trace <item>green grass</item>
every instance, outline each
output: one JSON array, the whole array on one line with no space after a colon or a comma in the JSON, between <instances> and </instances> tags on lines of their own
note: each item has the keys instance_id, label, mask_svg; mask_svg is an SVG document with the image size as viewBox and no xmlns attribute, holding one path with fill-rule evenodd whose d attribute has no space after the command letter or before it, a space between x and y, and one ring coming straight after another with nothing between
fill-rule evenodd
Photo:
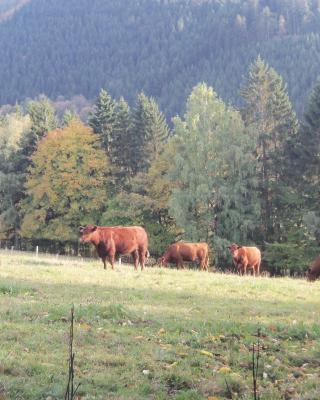
<instances>
[{"instance_id":1,"label":"green grass","mask_svg":"<svg viewBox=\"0 0 320 400\"><path fill-rule=\"evenodd\" d=\"M62 399L66 387L67 373L69 319L71 304L75 306L75 324L76 382L81 382L79 394L81 399L155 399L196 400L212 398L231 398L226 382L232 391L232 399L252 399L251 347L257 341L256 330L261 329L261 356L259 376L260 399L291 399L318 400L320 391L319 371L320 355L320 281L311 284L301 279L243 277L187 270L180 271L167 269L150 268L143 272L134 272L133 267L125 265L104 271L101 262L36 256L2 251L0 256L0 388L5 390L8 399Z\"/></svg>"}]
</instances>

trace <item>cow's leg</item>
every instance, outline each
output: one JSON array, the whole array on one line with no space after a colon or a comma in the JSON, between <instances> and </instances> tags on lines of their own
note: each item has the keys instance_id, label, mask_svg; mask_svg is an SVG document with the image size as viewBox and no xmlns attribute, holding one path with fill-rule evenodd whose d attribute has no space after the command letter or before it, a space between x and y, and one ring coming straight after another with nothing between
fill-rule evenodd
<instances>
[{"instance_id":1,"label":"cow's leg","mask_svg":"<svg viewBox=\"0 0 320 400\"><path fill-rule=\"evenodd\" d=\"M260 274L260 267L261 261L259 261L256 265L255 267L256 275L259 276Z\"/></svg>"},{"instance_id":2,"label":"cow's leg","mask_svg":"<svg viewBox=\"0 0 320 400\"><path fill-rule=\"evenodd\" d=\"M138 269L139 259L139 254L137 250L136 250L131 253L133 257L134 261L134 269L136 270Z\"/></svg>"},{"instance_id":3,"label":"cow's leg","mask_svg":"<svg viewBox=\"0 0 320 400\"><path fill-rule=\"evenodd\" d=\"M145 264L145 260L147 252L147 250L143 249L139 249L139 260L141 268L141 270L144 270Z\"/></svg>"},{"instance_id":4,"label":"cow's leg","mask_svg":"<svg viewBox=\"0 0 320 400\"><path fill-rule=\"evenodd\" d=\"M113 253L109 254L109 261L113 270L114 270L115 256L115 255L116 254Z\"/></svg>"},{"instance_id":5,"label":"cow's leg","mask_svg":"<svg viewBox=\"0 0 320 400\"><path fill-rule=\"evenodd\" d=\"M178 269L184 269L183 262L183 260L180 256L177 260L177 263Z\"/></svg>"},{"instance_id":6,"label":"cow's leg","mask_svg":"<svg viewBox=\"0 0 320 400\"><path fill-rule=\"evenodd\" d=\"M249 263L245 262L243 264L243 274L246 275L247 273L247 268L248 264Z\"/></svg>"},{"instance_id":7,"label":"cow's leg","mask_svg":"<svg viewBox=\"0 0 320 400\"><path fill-rule=\"evenodd\" d=\"M107 256L103 256L105 257L102 257L102 259L105 271L107 268Z\"/></svg>"}]
</instances>

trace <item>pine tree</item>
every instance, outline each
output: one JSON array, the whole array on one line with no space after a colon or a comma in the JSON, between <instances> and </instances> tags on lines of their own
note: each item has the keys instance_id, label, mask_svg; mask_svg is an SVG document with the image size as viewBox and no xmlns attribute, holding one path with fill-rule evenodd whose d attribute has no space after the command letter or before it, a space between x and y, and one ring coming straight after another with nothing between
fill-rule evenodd
<instances>
[{"instance_id":1,"label":"pine tree","mask_svg":"<svg viewBox=\"0 0 320 400\"><path fill-rule=\"evenodd\" d=\"M123 98L120 98L115 107L115 115L112 139L110 150L110 158L114 164L114 173L116 180L116 184L122 187L125 183L133 175L132 162L134 149L131 144L131 140L130 135L132 134L131 123L131 111L129 106Z\"/></svg>"},{"instance_id":2,"label":"pine tree","mask_svg":"<svg viewBox=\"0 0 320 400\"><path fill-rule=\"evenodd\" d=\"M30 118L31 122L31 127L29 133L24 136L20 144L23 167L24 170L29 164L28 160L30 156L34 151L36 149L39 142L48 132L56 128L58 124L54 109L49 99L45 96L39 96L41 97L37 100L30 101L27 105L27 112Z\"/></svg>"},{"instance_id":3,"label":"pine tree","mask_svg":"<svg viewBox=\"0 0 320 400\"><path fill-rule=\"evenodd\" d=\"M147 171L152 161L160 151L164 143L168 137L168 127L166 123L164 115L160 111L154 99L146 97L142 92L138 97L136 107L133 114L133 122L131 139L133 149L135 149L133 163L133 171L137 172L140 171Z\"/></svg>"},{"instance_id":4,"label":"pine tree","mask_svg":"<svg viewBox=\"0 0 320 400\"><path fill-rule=\"evenodd\" d=\"M94 133L98 134L100 138L103 147L109 156L112 139L115 116L115 101L111 97L106 90L102 89L101 90L98 97L95 103L93 112L89 116L89 126L93 129Z\"/></svg>"},{"instance_id":5,"label":"pine tree","mask_svg":"<svg viewBox=\"0 0 320 400\"><path fill-rule=\"evenodd\" d=\"M302 124L299 132L298 139L293 147L293 162L295 174L295 178L299 176L298 180L296 179L294 183L298 188L304 197L304 203L305 207L303 220L309 232L309 237L314 237L316 242L320 245L320 78L311 93Z\"/></svg>"},{"instance_id":6,"label":"pine tree","mask_svg":"<svg viewBox=\"0 0 320 400\"><path fill-rule=\"evenodd\" d=\"M264 238L268 240L275 239L279 240L281 220L281 211L288 205L288 201L282 201L287 196L291 197L288 179L288 171L290 167L290 160L288 144L297 134L298 122L287 94L285 86L280 76L259 57L250 67L249 76L241 90L241 94L246 104L243 114L246 125L255 132L258 146L256 151L260 167L259 181L262 209Z\"/></svg>"},{"instance_id":7,"label":"pine tree","mask_svg":"<svg viewBox=\"0 0 320 400\"><path fill-rule=\"evenodd\" d=\"M63 117L63 125L66 126L73 122L80 121L80 117L79 116L75 111L68 109L67 109L64 114Z\"/></svg>"},{"instance_id":8,"label":"pine tree","mask_svg":"<svg viewBox=\"0 0 320 400\"><path fill-rule=\"evenodd\" d=\"M320 78L316 84L311 94L309 102L307 106L302 125L299 134L299 163L301 175L304 183L304 189L310 198L308 202L313 209L319 209L320 203L320 124Z\"/></svg>"}]
</instances>

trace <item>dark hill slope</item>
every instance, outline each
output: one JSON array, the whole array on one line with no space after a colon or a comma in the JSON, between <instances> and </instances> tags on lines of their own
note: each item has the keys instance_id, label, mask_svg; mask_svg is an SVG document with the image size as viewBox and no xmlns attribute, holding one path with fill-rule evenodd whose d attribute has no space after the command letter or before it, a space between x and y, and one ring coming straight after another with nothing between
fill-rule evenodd
<instances>
[{"instance_id":1,"label":"dark hill slope","mask_svg":"<svg viewBox=\"0 0 320 400\"><path fill-rule=\"evenodd\" d=\"M202 1L104 0L32 0L10 19L0 24L0 104L11 103L44 93L53 98L59 95L70 96L81 93L88 98L94 98L101 87L105 87L116 97L122 95L132 102L139 90L155 97L169 116L180 113L186 98L193 86L200 81L205 81L212 85L225 100L236 103L238 99L238 89L250 63L260 53L285 79L296 107L300 111L306 95L320 70L320 16L317 0L283 0L251 0L239 2L230 0Z\"/></svg>"}]
</instances>

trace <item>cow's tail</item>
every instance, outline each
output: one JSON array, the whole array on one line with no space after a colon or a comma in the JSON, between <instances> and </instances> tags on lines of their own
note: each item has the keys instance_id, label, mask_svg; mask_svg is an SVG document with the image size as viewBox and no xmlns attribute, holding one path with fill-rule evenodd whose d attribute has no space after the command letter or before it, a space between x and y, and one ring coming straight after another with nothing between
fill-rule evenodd
<instances>
[{"instance_id":1,"label":"cow's tail","mask_svg":"<svg viewBox=\"0 0 320 400\"><path fill-rule=\"evenodd\" d=\"M145 257L148 258L150 257L150 254L148 250L146 250Z\"/></svg>"}]
</instances>

